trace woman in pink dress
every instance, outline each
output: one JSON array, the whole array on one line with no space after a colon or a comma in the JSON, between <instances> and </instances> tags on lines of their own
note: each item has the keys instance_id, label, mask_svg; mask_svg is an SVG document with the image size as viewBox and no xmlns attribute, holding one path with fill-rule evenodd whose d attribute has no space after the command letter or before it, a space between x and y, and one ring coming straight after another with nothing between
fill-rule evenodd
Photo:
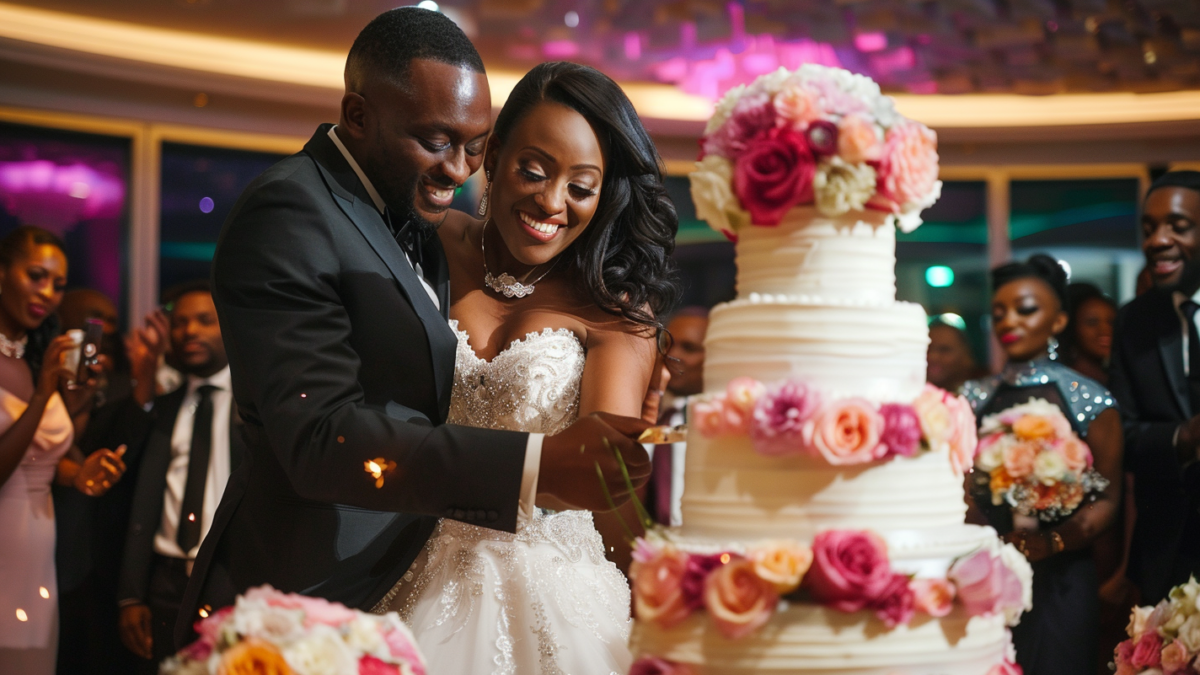
<instances>
[{"instance_id":1,"label":"woman in pink dress","mask_svg":"<svg viewBox=\"0 0 1200 675\"><path fill-rule=\"evenodd\" d=\"M57 336L56 312L67 279L67 262L61 241L50 232L22 226L0 241L0 675L52 675L56 667L58 602L55 574L55 525L50 489L52 480L90 495L101 495L124 473L123 451L98 450L85 458L72 445L74 436L85 424L95 386L94 376L80 386L72 383L75 373L63 364L74 343L69 336Z\"/></svg>"}]
</instances>

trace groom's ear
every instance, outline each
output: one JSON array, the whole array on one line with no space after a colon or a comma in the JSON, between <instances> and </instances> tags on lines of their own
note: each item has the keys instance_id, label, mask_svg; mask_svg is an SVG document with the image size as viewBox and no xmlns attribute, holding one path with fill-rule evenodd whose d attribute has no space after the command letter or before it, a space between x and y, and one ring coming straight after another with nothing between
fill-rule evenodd
<instances>
[{"instance_id":1,"label":"groom's ear","mask_svg":"<svg viewBox=\"0 0 1200 675\"><path fill-rule=\"evenodd\" d=\"M345 129L350 136L356 139L362 139L365 135L365 99L360 94L353 92L346 92L342 99L339 126Z\"/></svg>"}]
</instances>

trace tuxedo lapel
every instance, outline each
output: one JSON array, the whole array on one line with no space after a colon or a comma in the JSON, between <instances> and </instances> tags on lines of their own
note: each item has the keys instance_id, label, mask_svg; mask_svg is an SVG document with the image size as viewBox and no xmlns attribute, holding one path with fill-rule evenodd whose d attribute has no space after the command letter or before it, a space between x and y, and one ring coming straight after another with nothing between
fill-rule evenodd
<instances>
[{"instance_id":1,"label":"tuxedo lapel","mask_svg":"<svg viewBox=\"0 0 1200 675\"><path fill-rule=\"evenodd\" d=\"M328 127L323 125L305 147L305 151L311 156L339 208L351 221L391 272L408 301L422 322L430 348L437 395L443 418L448 411L453 378L457 341L446 320L427 293L416 273L392 235L378 210L374 206L361 183L333 143L327 136ZM445 274L444 256L439 246L439 274ZM448 303L448 292L445 299L439 298L444 310Z\"/></svg>"},{"instance_id":2,"label":"tuxedo lapel","mask_svg":"<svg viewBox=\"0 0 1200 675\"><path fill-rule=\"evenodd\" d=\"M1162 293L1164 300L1159 311L1155 313L1158 318L1157 337L1157 345L1163 364L1169 389L1185 420L1192 416L1187 379L1183 367L1183 350L1181 326L1169 296ZM1192 367L1200 367L1200 364L1192 364Z\"/></svg>"}]
</instances>

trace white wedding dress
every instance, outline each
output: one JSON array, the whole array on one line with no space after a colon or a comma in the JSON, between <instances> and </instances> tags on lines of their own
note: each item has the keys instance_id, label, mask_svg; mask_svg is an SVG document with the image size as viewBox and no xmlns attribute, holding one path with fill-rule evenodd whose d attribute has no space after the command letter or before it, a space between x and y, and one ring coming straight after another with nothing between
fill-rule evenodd
<instances>
[{"instance_id":1,"label":"white wedding dress","mask_svg":"<svg viewBox=\"0 0 1200 675\"><path fill-rule=\"evenodd\" d=\"M630 592L625 577L605 557L602 541L588 511L537 512L522 519L515 535L445 519L438 525L418 560L380 606L397 611L414 632L432 675L602 675L627 673L632 661L627 645L630 627ZM577 419L585 352L572 331L547 329L516 340L489 362L476 356L464 332L452 321L458 340L454 386L448 422L462 425L551 434L561 431Z\"/></svg>"}]
</instances>

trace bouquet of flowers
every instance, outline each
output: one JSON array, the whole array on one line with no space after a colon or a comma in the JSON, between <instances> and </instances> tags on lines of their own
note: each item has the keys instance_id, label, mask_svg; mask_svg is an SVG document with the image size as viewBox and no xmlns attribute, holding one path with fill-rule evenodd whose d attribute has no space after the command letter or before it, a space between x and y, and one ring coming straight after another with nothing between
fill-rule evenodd
<instances>
[{"instance_id":1,"label":"bouquet of flowers","mask_svg":"<svg viewBox=\"0 0 1200 675\"><path fill-rule=\"evenodd\" d=\"M690 175L691 189L698 216L732 240L745 225L777 226L791 207L813 205L822 215L833 216L866 209L888 212L905 232L920 226L919 213L940 197L936 135L925 126L900 116L872 79L840 69L807 64L794 71L780 69L729 91L719 102L701 140L701 153L696 170Z\"/></svg>"},{"instance_id":2,"label":"bouquet of flowers","mask_svg":"<svg viewBox=\"0 0 1200 675\"><path fill-rule=\"evenodd\" d=\"M160 671L164 675L425 675L425 665L411 633L394 612L381 616L363 613L322 599L282 593L267 585L249 590L237 598L236 605L217 611L195 624L199 639L163 664Z\"/></svg>"},{"instance_id":3,"label":"bouquet of flowers","mask_svg":"<svg viewBox=\"0 0 1200 675\"><path fill-rule=\"evenodd\" d=\"M1068 516L1084 501L1107 487L1108 481L1092 468L1092 456L1089 448L1073 431L1070 423L1057 406L1044 399L1032 398L1027 402L983 418L979 434L981 438L975 456L974 467L986 476L993 506L1008 504L1021 514L1049 522Z\"/></svg>"},{"instance_id":4,"label":"bouquet of flowers","mask_svg":"<svg viewBox=\"0 0 1200 675\"><path fill-rule=\"evenodd\" d=\"M1193 577L1185 584L1173 588L1167 598L1154 607L1134 607L1127 629L1128 639L1118 644L1115 650L1113 666L1117 675L1134 675L1138 673L1154 673L1158 675L1175 675L1200 673L1197 655L1200 650L1200 610L1197 606L1200 584Z\"/></svg>"}]
</instances>

